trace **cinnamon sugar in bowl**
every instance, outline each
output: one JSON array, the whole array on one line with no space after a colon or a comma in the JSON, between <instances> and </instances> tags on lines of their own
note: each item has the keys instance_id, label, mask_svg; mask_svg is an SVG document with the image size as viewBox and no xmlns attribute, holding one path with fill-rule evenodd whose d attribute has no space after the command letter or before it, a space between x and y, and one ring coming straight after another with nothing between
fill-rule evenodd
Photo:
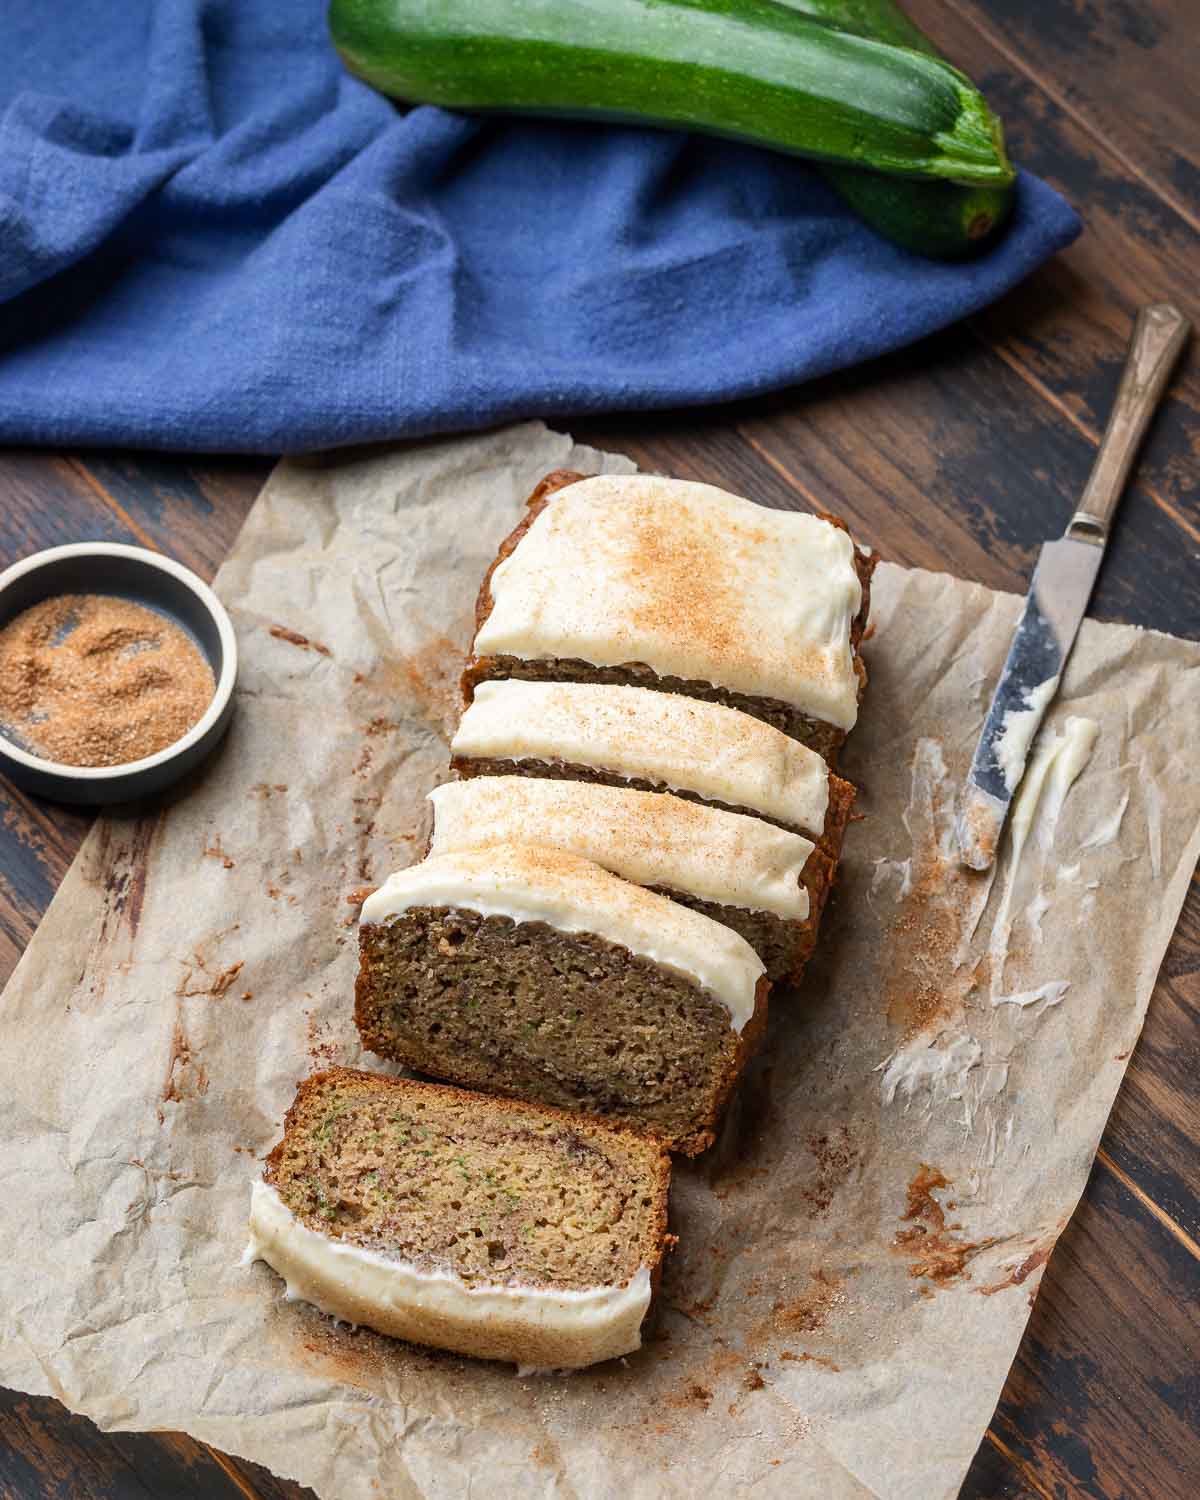
<instances>
[{"instance_id":1,"label":"cinnamon sugar in bowl","mask_svg":"<svg viewBox=\"0 0 1200 1500\"><path fill-rule=\"evenodd\" d=\"M0 771L35 794L78 803L109 803L144 797L161 790L201 761L221 739L231 716L237 665L236 639L227 613L210 589L190 570L161 555L135 547L105 543L82 543L46 550L0 573Z\"/></svg>"}]
</instances>

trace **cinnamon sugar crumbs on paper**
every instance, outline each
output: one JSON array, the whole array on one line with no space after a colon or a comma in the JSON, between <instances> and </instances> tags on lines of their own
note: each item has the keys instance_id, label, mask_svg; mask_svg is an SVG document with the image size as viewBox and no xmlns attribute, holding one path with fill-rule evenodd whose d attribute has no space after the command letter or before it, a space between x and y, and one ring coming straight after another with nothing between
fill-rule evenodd
<instances>
[{"instance_id":1,"label":"cinnamon sugar crumbs on paper","mask_svg":"<svg viewBox=\"0 0 1200 1500\"><path fill-rule=\"evenodd\" d=\"M853 1145L848 1127L844 1124L820 1135L811 1135L806 1144L816 1163L816 1175L812 1183L801 1195L810 1209L818 1215L828 1212L839 1189L858 1169L862 1161L862 1152Z\"/></svg>"},{"instance_id":2,"label":"cinnamon sugar crumbs on paper","mask_svg":"<svg viewBox=\"0 0 1200 1500\"><path fill-rule=\"evenodd\" d=\"M210 970L203 954L198 951L193 954L191 961L184 963L184 972L175 992L178 997L208 996L215 999L222 999L233 985L244 967L244 961L236 961L214 973Z\"/></svg>"},{"instance_id":3,"label":"cinnamon sugar crumbs on paper","mask_svg":"<svg viewBox=\"0 0 1200 1500\"><path fill-rule=\"evenodd\" d=\"M989 1296L1013 1287L1020 1287L1034 1271L1046 1264L1054 1247L1054 1241L1050 1243L1036 1247L1015 1267L1009 1273L1005 1279L993 1285L979 1287L981 1295Z\"/></svg>"},{"instance_id":4,"label":"cinnamon sugar crumbs on paper","mask_svg":"<svg viewBox=\"0 0 1200 1500\"><path fill-rule=\"evenodd\" d=\"M210 843L206 845L202 851L203 857L210 858L220 861L224 869L235 869L235 862L222 845L220 834L216 834Z\"/></svg>"},{"instance_id":5,"label":"cinnamon sugar crumbs on paper","mask_svg":"<svg viewBox=\"0 0 1200 1500\"><path fill-rule=\"evenodd\" d=\"M805 1352L798 1354L788 1350L783 1350L780 1355L780 1360L801 1363L810 1363L815 1364L834 1373L840 1373L841 1366L827 1356Z\"/></svg>"},{"instance_id":6,"label":"cinnamon sugar crumbs on paper","mask_svg":"<svg viewBox=\"0 0 1200 1500\"><path fill-rule=\"evenodd\" d=\"M903 901L890 931L895 957L886 986L888 1020L902 1028L907 1038L926 1030L951 1014L957 997L951 993L954 958L960 937L960 920L952 902L948 898L946 861L939 855L927 850L921 857L914 851L912 888Z\"/></svg>"},{"instance_id":7,"label":"cinnamon sugar crumbs on paper","mask_svg":"<svg viewBox=\"0 0 1200 1500\"><path fill-rule=\"evenodd\" d=\"M325 657L331 657L332 653L328 647L322 643L311 639L287 627L276 625L272 625L269 630L270 636L306 650L312 650Z\"/></svg>"},{"instance_id":8,"label":"cinnamon sugar crumbs on paper","mask_svg":"<svg viewBox=\"0 0 1200 1500\"><path fill-rule=\"evenodd\" d=\"M214 674L203 653L179 625L144 606L108 595L63 595L36 603L0 629L0 729L26 750L61 764L92 767L123 765L156 753L181 739L203 715L215 692Z\"/></svg>"},{"instance_id":9,"label":"cinnamon sugar crumbs on paper","mask_svg":"<svg viewBox=\"0 0 1200 1500\"><path fill-rule=\"evenodd\" d=\"M779 1330L806 1332L814 1332L822 1328L835 1307L846 1302L840 1278L831 1272L819 1269L812 1274L808 1288L796 1298L776 1303L774 1308L775 1324Z\"/></svg>"},{"instance_id":10,"label":"cinnamon sugar crumbs on paper","mask_svg":"<svg viewBox=\"0 0 1200 1500\"><path fill-rule=\"evenodd\" d=\"M712 1390L696 1381L690 1381L680 1390L665 1397L665 1404L675 1409L682 1410L695 1407L707 1410L713 1398Z\"/></svg>"},{"instance_id":11,"label":"cinnamon sugar crumbs on paper","mask_svg":"<svg viewBox=\"0 0 1200 1500\"><path fill-rule=\"evenodd\" d=\"M462 706L460 680L464 657L463 647L445 636L437 636L416 653L383 662L375 676L380 691L391 691L389 679L398 678L398 685L405 696L415 703L422 715L448 743L457 725Z\"/></svg>"},{"instance_id":12,"label":"cinnamon sugar crumbs on paper","mask_svg":"<svg viewBox=\"0 0 1200 1500\"><path fill-rule=\"evenodd\" d=\"M945 1209L933 1195L952 1186L950 1182L939 1170L923 1163L908 1185L906 1209L902 1219L912 1227L898 1230L893 1244L912 1258L908 1275L943 1285L961 1279L970 1260L982 1251L997 1243L995 1237L972 1243L955 1237L963 1225L947 1222Z\"/></svg>"}]
</instances>

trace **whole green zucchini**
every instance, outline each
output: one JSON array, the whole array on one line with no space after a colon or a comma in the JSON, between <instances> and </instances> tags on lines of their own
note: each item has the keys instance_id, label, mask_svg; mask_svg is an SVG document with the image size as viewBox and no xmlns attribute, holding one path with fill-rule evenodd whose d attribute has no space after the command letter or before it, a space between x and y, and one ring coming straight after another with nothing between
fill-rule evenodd
<instances>
[{"instance_id":1,"label":"whole green zucchini","mask_svg":"<svg viewBox=\"0 0 1200 1500\"><path fill-rule=\"evenodd\" d=\"M902 180L849 166L824 164L821 172L855 211L878 232L912 252L940 259L959 259L987 248L1007 221L1015 197L1013 184L965 186L937 181ZM843 30L895 46L906 47L936 56L936 48L892 0L781 0L799 12Z\"/></svg>"},{"instance_id":2,"label":"whole green zucchini","mask_svg":"<svg viewBox=\"0 0 1200 1500\"><path fill-rule=\"evenodd\" d=\"M337 49L352 70L382 91L404 100L467 109L624 119L719 133L820 160L855 164L895 175L977 184L1004 184L1012 178L998 123L971 82L943 60L839 31L777 0L332 0L329 23Z\"/></svg>"}]
</instances>

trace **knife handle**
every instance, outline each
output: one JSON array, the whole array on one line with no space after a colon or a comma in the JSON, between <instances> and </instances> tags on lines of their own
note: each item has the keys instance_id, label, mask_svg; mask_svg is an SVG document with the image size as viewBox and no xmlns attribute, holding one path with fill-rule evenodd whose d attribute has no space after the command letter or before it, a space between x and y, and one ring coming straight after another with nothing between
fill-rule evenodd
<instances>
[{"instance_id":1,"label":"knife handle","mask_svg":"<svg viewBox=\"0 0 1200 1500\"><path fill-rule=\"evenodd\" d=\"M1066 531L1069 537L1103 546L1140 443L1190 331L1190 324L1179 309L1171 303L1159 303L1142 308L1136 320L1118 393L1091 473L1079 505Z\"/></svg>"}]
</instances>

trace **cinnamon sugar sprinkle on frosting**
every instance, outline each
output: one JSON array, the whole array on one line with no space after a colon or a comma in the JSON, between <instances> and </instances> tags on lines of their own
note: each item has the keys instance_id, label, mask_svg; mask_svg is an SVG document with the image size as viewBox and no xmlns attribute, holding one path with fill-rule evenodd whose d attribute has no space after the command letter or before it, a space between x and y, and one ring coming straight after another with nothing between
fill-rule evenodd
<instances>
[{"instance_id":1,"label":"cinnamon sugar sprinkle on frosting","mask_svg":"<svg viewBox=\"0 0 1200 1500\"><path fill-rule=\"evenodd\" d=\"M693 794L735 808L744 808L799 829L818 833L823 829L829 802L829 772L822 757L769 724L721 704L635 686L511 679L479 683L453 738L451 752L465 759L538 760L599 770Z\"/></svg>"},{"instance_id":2,"label":"cinnamon sugar sprinkle on frosting","mask_svg":"<svg viewBox=\"0 0 1200 1500\"><path fill-rule=\"evenodd\" d=\"M436 812L430 852L438 854L491 843L522 841L556 847L588 859L639 885L683 891L708 901L803 920L809 914L808 892L799 877L815 846L809 840L754 817L694 803L669 794L614 787L596 783L509 776L486 776L441 785L429 793Z\"/></svg>"},{"instance_id":3,"label":"cinnamon sugar sprinkle on frosting","mask_svg":"<svg viewBox=\"0 0 1200 1500\"><path fill-rule=\"evenodd\" d=\"M853 543L847 533L818 516L768 509L708 485L648 476L607 475L585 479L556 492L491 578L492 607L476 638L477 655L512 655L527 660L572 659L603 667L641 663L658 673L781 701L839 728L850 729L857 716L858 687L850 641L851 624L862 603Z\"/></svg>"}]
</instances>

